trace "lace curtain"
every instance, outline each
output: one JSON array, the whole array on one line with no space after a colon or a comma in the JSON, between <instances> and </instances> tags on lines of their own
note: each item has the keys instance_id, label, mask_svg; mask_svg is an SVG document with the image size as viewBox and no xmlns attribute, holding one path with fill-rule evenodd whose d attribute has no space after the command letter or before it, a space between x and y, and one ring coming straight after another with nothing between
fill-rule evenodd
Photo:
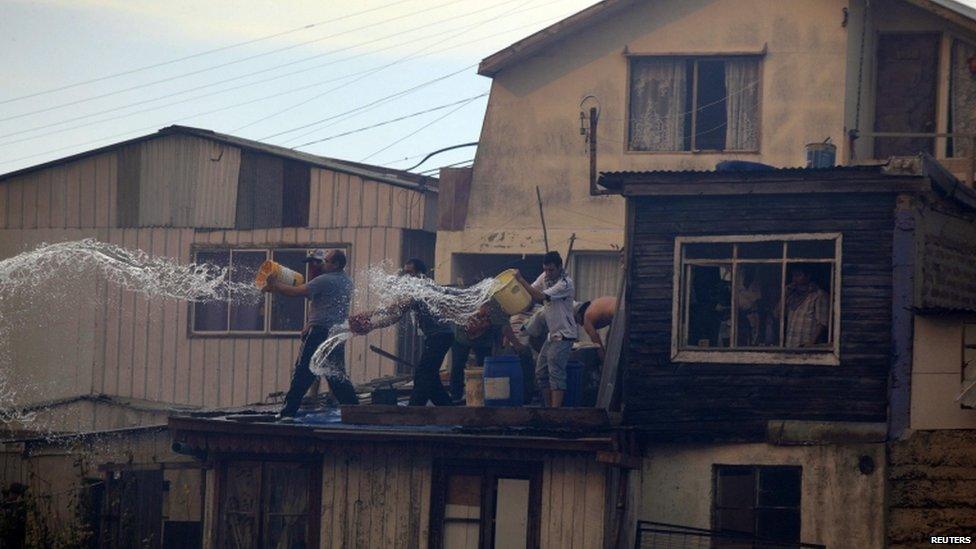
<instances>
[{"instance_id":1,"label":"lace curtain","mask_svg":"<svg viewBox=\"0 0 976 549\"><path fill-rule=\"evenodd\" d=\"M759 146L758 112L759 78L759 62L755 59L730 59L725 62L725 80L727 95L727 105L726 150L757 150Z\"/></svg>"},{"instance_id":2,"label":"lace curtain","mask_svg":"<svg viewBox=\"0 0 976 549\"><path fill-rule=\"evenodd\" d=\"M632 150L653 151L679 151L684 149L684 114L687 110L686 100L687 80L684 60L660 59L642 59L633 61L631 68L630 110L629 131L629 145Z\"/></svg>"},{"instance_id":3,"label":"lace curtain","mask_svg":"<svg viewBox=\"0 0 976 549\"><path fill-rule=\"evenodd\" d=\"M976 77L970 72L968 60L976 54L976 46L956 39L953 46L951 84L951 95L950 106L953 132L968 133L976 133ZM970 157L973 153L973 145L969 139L953 139L953 157Z\"/></svg>"}]
</instances>

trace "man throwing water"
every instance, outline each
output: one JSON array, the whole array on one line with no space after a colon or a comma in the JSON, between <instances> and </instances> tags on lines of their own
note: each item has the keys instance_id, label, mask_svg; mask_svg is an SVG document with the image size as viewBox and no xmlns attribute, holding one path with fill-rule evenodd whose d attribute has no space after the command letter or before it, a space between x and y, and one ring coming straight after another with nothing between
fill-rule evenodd
<instances>
[{"instance_id":1,"label":"man throwing water","mask_svg":"<svg viewBox=\"0 0 976 549\"><path fill-rule=\"evenodd\" d=\"M304 260L308 264L309 280L306 284L290 287L274 279L263 290L293 297L303 297L310 300L308 320L302 333L302 344L285 403L279 414L279 418L295 417L304 396L315 380L315 376L310 369L310 363L315 350L328 338L331 327L345 321L348 315L353 287L352 281L344 271L346 264L346 255L340 250L327 251L318 248ZM340 344L328 355L327 360L336 367L324 376L332 393L340 404L358 404L356 393L344 370L344 345Z\"/></svg>"}]
</instances>

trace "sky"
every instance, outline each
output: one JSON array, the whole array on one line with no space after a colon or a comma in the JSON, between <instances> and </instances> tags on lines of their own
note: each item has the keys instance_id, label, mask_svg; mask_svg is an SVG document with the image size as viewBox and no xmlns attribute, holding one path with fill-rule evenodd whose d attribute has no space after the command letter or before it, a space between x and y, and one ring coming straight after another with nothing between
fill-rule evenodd
<instances>
[{"instance_id":1,"label":"sky","mask_svg":"<svg viewBox=\"0 0 976 549\"><path fill-rule=\"evenodd\" d=\"M435 149L478 140L491 80L475 74L478 61L520 39L592 4L593 0L362 0L355 2L301 0L169 1L107 0L0 0L0 174L153 132L171 124L195 126L326 156L406 169ZM440 154L415 171L471 160L473 147Z\"/></svg>"}]
</instances>

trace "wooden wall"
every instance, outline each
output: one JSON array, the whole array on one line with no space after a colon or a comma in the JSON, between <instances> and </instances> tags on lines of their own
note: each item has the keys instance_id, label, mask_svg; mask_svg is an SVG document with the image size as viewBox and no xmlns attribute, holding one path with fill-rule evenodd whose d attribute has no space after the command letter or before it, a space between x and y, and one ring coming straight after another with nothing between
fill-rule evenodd
<instances>
[{"instance_id":1,"label":"wooden wall","mask_svg":"<svg viewBox=\"0 0 976 549\"><path fill-rule=\"evenodd\" d=\"M437 450L421 445L402 446L396 445L350 444L327 454L323 462L321 548L370 547L424 548L428 546L432 469L435 457L463 460L465 452L453 452L449 458ZM541 548L578 549L595 549L603 547L605 506L606 466L597 463L592 454L552 454L534 457L543 462L541 525ZM534 459L519 452L509 452L507 456L497 456L499 460Z\"/></svg>"},{"instance_id":2,"label":"wooden wall","mask_svg":"<svg viewBox=\"0 0 976 549\"><path fill-rule=\"evenodd\" d=\"M889 442L887 547L896 548L918 547L929 544L929 536L973 536L976 530L976 430L942 430L938 431L915 431L906 439Z\"/></svg>"},{"instance_id":3,"label":"wooden wall","mask_svg":"<svg viewBox=\"0 0 976 549\"><path fill-rule=\"evenodd\" d=\"M915 306L922 310L976 311L976 263L972 260L976 255L976 217L971 213L944 203L935 203L918 210L916 228L916 283Z\"/></svg>"},{"instance_id":4,"label":"wooden wall","mask_svg":"<svg viewBox=\"0 0 976 549\"><path fill-rule=\"evenodd\" d=\"M348 271L357 283L367 266L388 259L394 264L400 262L403 229L424 229L429 201L437 196L320 168L310 168L309 228L275 228L240 231L213 229L234 226L241 149L194 137L170 135L0 182L0 260L42 244L90 238L190 262L193 246L309 246L346 245L350 250ZM16 307L17 320L7 341L18 388L17 404L99 393L147 400L209 407L241 405L263 401L268 394L287 389L299 345L298 337L189 337L189 304L163 300L148 300L85 273L69 274L64 274L27 294L6 301L4 307ZM355 339L347 347L347 369L354 382L359 383L396 372L394 363L367 350L370 343L396 353L396 327ZM354 310L375 304L374 296L358 294Z\"/></svg>"},{"instance_id":5,"label":"wooden wall","mask_svg":"<svg viewBox=\"0 0 976 549\"><path fill-rule=\"evenodd\" d=\"M881 194L835 195L812 195L691 197L660 197L632 199L636 222L629 228L632 245L628 291L628 337L624 392L627 421L663 438L762 440L767 419L862 421L886 421L886 382L891 359L891 260L894 196ZM759 234L805 232L843 232L840 365L734 364L670 363L675 236L685 235Z\"/></svg>"}]
</instances>

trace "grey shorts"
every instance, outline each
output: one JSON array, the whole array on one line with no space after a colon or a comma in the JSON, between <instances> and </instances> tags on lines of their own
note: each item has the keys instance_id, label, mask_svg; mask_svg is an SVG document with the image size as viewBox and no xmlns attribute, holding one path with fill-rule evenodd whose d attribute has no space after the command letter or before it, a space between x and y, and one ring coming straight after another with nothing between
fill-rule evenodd
<instances>
[{"instance_id":1,"label":"grey shorts","mask_svg":"<svg viewBox=\"0 0 976 549\"><path fill-rule=\"evenodd\" d=\"M573 340L548 340L543 344L538 357L535 374L538 388L543 389L566 390L567 384L566 366L572 350Z\"/></svg>"}]
</instances>

